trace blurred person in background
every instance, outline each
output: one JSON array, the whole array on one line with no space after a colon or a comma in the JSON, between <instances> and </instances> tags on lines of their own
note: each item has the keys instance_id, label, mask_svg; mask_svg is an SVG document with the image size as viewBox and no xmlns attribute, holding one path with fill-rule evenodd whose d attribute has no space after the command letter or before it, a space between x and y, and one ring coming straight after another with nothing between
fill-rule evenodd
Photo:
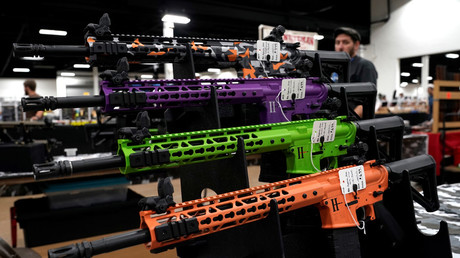
<instances>
[{"instance_id":1,"label":"blurred person in background","mask_svg":"<svg viewBox=\"0 0 460 258\"><path fill-rule=\"evenodd\" d=\"M334 30L335 51L340 52L347 52L351 59L349 71L350 77L350 82L370 82L376 84L378 75L375 67L372 62L359 56L358 52L361 40L361 36L355 29L347 27L340 27ZM362 117L363 111L363 107L361 102L350 101L350 108L354 110L356 114Z\"/></svg>"},{"instance_id":2,"label":"blurred person in background","mask_svg":"<svg viewBox=\"0 0 460 258\"><path fill-rule=\"evenodd\" d=\"M36 93L36 81L34 80L27 80L23 82L24 88L25 95L26 95L30 98L36 98L40 97L40 95ZM26 118L27 120L36 121L43 119L44 113L43 111L26 111Z\"/></svg>"}]
</instances>

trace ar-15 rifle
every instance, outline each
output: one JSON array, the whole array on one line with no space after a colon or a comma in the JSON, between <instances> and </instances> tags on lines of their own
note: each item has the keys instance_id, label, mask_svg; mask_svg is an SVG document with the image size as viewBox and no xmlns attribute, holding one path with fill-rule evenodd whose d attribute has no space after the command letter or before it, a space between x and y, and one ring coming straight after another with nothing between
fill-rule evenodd
<instances>
[{"instance_id":1,"label":"ar-15 rifle","mask_svg":"<svg viewBox=\"0 0 460 258\"><path fill-rule=\"evenodd\" d=\"M385 208L382 204L385 192L390 191L393 185L403 184L410 189L410 182L400 178L433 178L435 165L434 161L428 154L403 160L376 166L373 161L369 161L360 166L349 166L277 182L177 204L171 201L173 189L158 185L161 198L157 197L150 197L142 201L143 209L140 213L141 225L139 230L90 242L84 242L47 251L50 257L77 257L84 258L144 243L151 252L163 251L178 244L205 236L265 219L273 214L289 213L307 206L315 206L319 211L323 229L336 231L330 247L335 250L316 250L326 257L329 251L336 257L360 257L361 249L358 236L358 228L362 229L367 226L363 221L371 222L378 218L384 225L393 224L393 230L401 230L390 213L382 214ZM411 250L423 257L430 257L426 250L436 248L441 256L450 252L449 237L446 223L442 221L440 233L434 236L426 236L419 232L414 223L405 234L418 239L420 243L404 237L392 247L395 251L407 252ZM423 188L425 195L423 199L427 202L419 202L429 211L434 211L440 206L436 192L436 182L431 181ZM410 207L412 202L411 194L407 196L401 196ZM366 210L361 220L356 213L361 209ZM372 257L380 257L378 251L373 250ZM441 245L436 245L440 241L448 241ZM412 218L415 223L415 216L412 209ZM340 246L335 243L341 243L347 246ZM421 245L416 247L413 243ZM401 224L403 228L408 226Z\"/></svg>"},{"instance_id":2,"label":"ar-15 rifle","mask_svg":"<svg viewBox=\"0 0 460 258\"><path fill-rule=\"evenodd\" d=\"M238 150L237 146L239 141L242 141L242 152L246 154L263 153L282 150L286 159L286 172L294 174L306 174L318 172L322 169L320 161L327 162L326 168L334 168L338 166L338 157L346 155L352 156L356 155L355 162L363 162L367 148L367 144L355 140L363 132L367 136L371 130L375 136L381 130L387 131L391 127L396 133L395 139L402 138L404 125L402 119L398 117L391 117L351 122L347 120L343 115L333 120L319 119L314 119L289 122L219 129L151 136L139 134L135 135L120 135L126 139L118 139L118 154L105 159L91 159L75 161L61 161L35 165L34 170L36 179L49 177L64 176L83 171L114 167L119 167L121 172L125 174L163 168L168 168L214 160L229 158ZM374 141L377 139L368 137ZM365 130L361 131L362 126Z\"/></svg>"},{"instance_id":3,"label":"ar-15 rifle","mask_svg":"<svg viewBox=\"0 0 460 258\"><path fill-rule=\"evenodd\" d=\"M85 45L58 45L24 44L17 43L13 44L14 56L58 56L62 57L75 56L86 56L87 61L92 65L104 66L114 66L121 57L127 57L130 62L145 62L168 63L176 64L179 69L174 69L175 74L174 78L194 78L195 65L201 65L206 67L235 68L240 78L276 77L307 77L311 75L321 77L321 69L332 69L339 74L340 82L349 82L348 68L350 57L345 52L298 50L299 44L283 43L279 35L284 34L284 27L278 26L265 41L245 40L228 40L204 38L187 38L175 37L171 38L156 36L117 34L112 34L110 27L111 23L108 14L104 14L98 24L89 23L85 29ZM276 50L272 52L264 52L268 47Z\"/></svg>"},{"instance_id":4,"label":"ar-15 rifle","mask_svg":"<svg viewBox=\"0 0 460 258\"><path fill-rule=\"evenodd\" d=\"M128 112L164 110L169 108L198 107L208 106L215 97L218 104L243 104L256 103L263 107L260 114L260 123L270 123L290 121L294 115L307 115L312 114L319 110L327 97L328 85L317 82L316 78L303 79L261 78L259 79L189 79L167 80L134 80L124 82L122 86L116 86L108 81L101 81L101 95L97 96L23 98L22 103L24 110L42 110L73 107L91 107L100 106L102 112L110 114ZM373 87L373 85L366 84L362 87ZM288 91L292 91L289 96Z\"/></svg>"},{"instance_id":5,"label":"ar-15 rifle","mask_svg":"<svg viewBox=\"0 0 460 258\"><path fill-rule=\"evenodd\" d=\"M145 111L165 110L169 108L200 107L210 105L214 100L219 104L243 104L256 103L261 107L259 123L272 123L290 121L298 114L304 119L308 119L313 114L319 111L329 95L333 96L327 101L331 103L327 116L333 115L348 115L347 109L341 109L341 113L337 112L342 103L346 105L347 96L342 96L341 88L344 88L346 93L352 94L354 88L361 97L366 99L365 110L373 111L372 105L375 103L376 89L372 83L340 83L328 84L320 82L318 78L312 77L309 78L268 78L246 79L188 79L166 80L138 80L124 81L121 85L117 85L110 81L102 81L100 85L101 91L99 96L48 97L30 98L22 98L22 104L24 111L35 110L52 110L60 108L91 107L102 107L101 111L108 114ZM363 119L373 118L373 112L367 112Z\"/></svg>"}]
</instances>

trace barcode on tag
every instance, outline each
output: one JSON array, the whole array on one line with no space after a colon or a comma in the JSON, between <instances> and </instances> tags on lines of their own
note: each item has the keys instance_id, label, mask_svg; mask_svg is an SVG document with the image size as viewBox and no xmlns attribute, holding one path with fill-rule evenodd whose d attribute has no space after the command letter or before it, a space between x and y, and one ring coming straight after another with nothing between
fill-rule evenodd
<instances>
[{"instance_id":1,"label":"barcode on tag","mask_svg":"<svg viewBox=\"0 0 460 258\"><path fill-rule=\"evenodd\" d=\"M279 62L280 60L280 44L281 43L277 42L258 40L257 43L257 60L262 61L268 61ZM266 57L269 56L269 58Z\"/></svg>"},{"instance_id":2,"label":"barcode on tag","mask_svg":"<svg viewBox=\"0 0 460 258\"><path fill-rule=\"evenodd\" d=\"M364 169L362 165L358 166L357 166L350 168L344 169L339 171L339 175L341 190L343 194L347 194L353 192L353 185L357 184L357 190L365 189L366 187L366 183Z\"/></svg>"},{"instance_id":3,"label":"barcode on tag","mask_svg":"<svg viewBox=\"0 0 460 258\"><path fill-rule=\"evenodd\" d=\"M321 141L322 136L323 138L323 142L330 142L334 141L335 137L337 122L336 120L327 120L325 121L315 121L313 124L313 128L312 132L311 141L313 143L320 143Z\"/></svg>"},{"instance_id":4,"label":"barcode on tag","mask_svg":"<svg viewBox=\"0 0 460 258\"><path fill-rule=\"evenodd\" d=\"M304 78L301 78L297 79L283 79L282 82L282 86L281 99L282 101L291 100L294 95L295 99L304 99L305 97L306 83L306 79Z\"/></svg>"}]
</instances>

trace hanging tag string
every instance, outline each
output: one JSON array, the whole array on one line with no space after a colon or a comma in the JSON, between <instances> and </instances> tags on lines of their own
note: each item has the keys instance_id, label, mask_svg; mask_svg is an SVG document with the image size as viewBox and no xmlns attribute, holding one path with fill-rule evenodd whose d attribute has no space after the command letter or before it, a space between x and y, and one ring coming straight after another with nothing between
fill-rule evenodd
<instances>
[{"instance_id":1,"label":"hanging tag string","mask_svg":"<svg viewBox=\"0 0 460 258\"><path fill-rule=\"evenodd\" d=\"M355 218L350 209L348 205L348 202L346 198L346 194L343 194L345 202L345 204L354 222L358 229L363 230L364 232L365 235L366 233L365 226L365 222L364 220L360 221L362 222L362 227L360 224Z\"/></svg>"},{"instance_id":2,"label":"hanging tag string","mask_svg":"<svg viewBox=\"0 0 460 258\"><path fill-rule=\"evenodd\" d=\"M279 98L281 94L282 91L280 91L277 96L276 95L275 101L278 105L280 109L280 111L283 116L286 120L286 121L290 122L290 121L286 116L283 109L281 104L279 100Z\"/></svg>"}]
</instances>

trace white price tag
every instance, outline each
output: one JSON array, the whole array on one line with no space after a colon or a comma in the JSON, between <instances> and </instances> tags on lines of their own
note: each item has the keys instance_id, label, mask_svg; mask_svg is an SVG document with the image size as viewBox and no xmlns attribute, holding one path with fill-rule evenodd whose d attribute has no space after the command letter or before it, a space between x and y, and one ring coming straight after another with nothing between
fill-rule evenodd
<instances>
[{"instance_id":1,"label":"white price tag","mask_svg":"<svg viewBox=\"0 0 460 258\"><path fill-rule=\"evenodd\" d=\"M357 190L365 189L366 187L366 183L364 169L362 165L354 167L345 169L339 171L339 176L341 188L341 190L343 194L347 194L353 192L353 185L357 185Z\"/></svg>"},{"instance_id":2,"label":"white price tag","mask_svg":"<svg viewBox=\"0 0 460 258\"><path fill-rule=\"evenodd\" d=\"M267 56L269 56L269 61L278 62L280 61L280 44L281 43L277 42L258 40L257 43L257 60L262 61L268 61Z\"/></svg>"},{"instance_id":3,"label":"white price tag","mask_svg":"<svg viewBox=\"0 0 460 258\"><path fill-rule=\"evenodd\" d=\"M313 143L320 143L321 141L321 137L324 137L323 142L330 142L334 141L335 137L337 122L336 120L327 120L325 121L315 121L313 124L313 128L312 132L311 141Z\"/></svg>"},{"instance_id":4,"label":"white price tag","mask_svg":"<svg viewBox=\"0 0 460 258\"><path fill-rule=\"evenodd\" d=\"M300 78L298 79L283 79L282 82L281 100L284 101L288 100L292 100L292 97L294 93L295 99L304 99L305 97L306 83L306 78Z\"/></svg>"}]
</instances>

